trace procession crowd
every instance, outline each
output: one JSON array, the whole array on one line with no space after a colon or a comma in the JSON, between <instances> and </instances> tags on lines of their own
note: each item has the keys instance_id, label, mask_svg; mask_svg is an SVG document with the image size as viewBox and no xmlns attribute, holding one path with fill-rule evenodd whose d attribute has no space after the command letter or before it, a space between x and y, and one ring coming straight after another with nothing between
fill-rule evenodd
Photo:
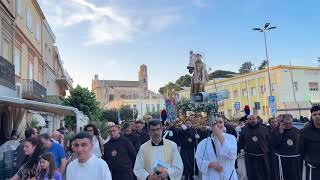
<instances>
[{"instance_id":1,"label":"procession crowd","mask_svg":"<svg viewBox=\"0 0 320 180\"><path fill-rule=\"evenodd\" d=\"M195 176L202 176L202 180L235 180L243 178L250 180L320 180L320 106L314 106L311 110L311 120L306 123L304 128L300 130L293 126L293 117L289 114L283 114L268 120L268 125L264 124L256 115L244 115L236 126L221 116L217 116L214 123L210 123L210 127L193 127L191 120L186 120L181 127L175 126L174 122L168 121L152 120L129 122L117 125L110 122L108 130L109 136L107 140L103 139L95 125L91 124L86 125L80 133L76 134L69 140L64 142L63 132L56 131L51 134L44 134L38 135L36 129L31 128L25 129L25 137L16 150L17 154L17 159L14 167L16 172L10 180L33 180L38 179L42 180L51 179L60 180L64 179L71 180L87 179L98 180L167 180L180 180L183 175L185 180L193 180ZM236 161L240 157L244 157L246 174L242 177L239 171L241 164Z\"/></svg>"}]
</instances>

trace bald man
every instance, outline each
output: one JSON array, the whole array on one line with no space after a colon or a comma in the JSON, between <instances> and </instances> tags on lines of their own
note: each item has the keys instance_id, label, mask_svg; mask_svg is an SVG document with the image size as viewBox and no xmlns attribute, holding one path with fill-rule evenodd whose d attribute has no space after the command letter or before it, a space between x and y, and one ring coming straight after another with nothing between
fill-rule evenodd
<instances>
[{"instance_id":1,"label":"bald man","mask_svg":"<svg viewBox=\"0 0 320 180\"><path fill-rule=\"evenodd\" d=\"M58 131L54 131L52 134L52 139L54 142L63 146L63 135Z\"/></svg>"}]
</instances>

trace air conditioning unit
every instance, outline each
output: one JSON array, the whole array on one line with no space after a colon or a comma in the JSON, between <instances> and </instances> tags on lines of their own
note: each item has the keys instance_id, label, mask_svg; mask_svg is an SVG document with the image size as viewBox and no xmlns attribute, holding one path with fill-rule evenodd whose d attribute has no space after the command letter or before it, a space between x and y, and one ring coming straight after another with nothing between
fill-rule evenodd
<instances>
[{"instance_id":1,"label":"air conditioning unit","mask_svg":"<svg viewBox=\"0 0 320 180\"><path fill-rule=\"evenodd\" d=\"M16 88L17 98L22 98L22 94L21 85L20 84L16 84Z\"/></svg>"}]
</instances>

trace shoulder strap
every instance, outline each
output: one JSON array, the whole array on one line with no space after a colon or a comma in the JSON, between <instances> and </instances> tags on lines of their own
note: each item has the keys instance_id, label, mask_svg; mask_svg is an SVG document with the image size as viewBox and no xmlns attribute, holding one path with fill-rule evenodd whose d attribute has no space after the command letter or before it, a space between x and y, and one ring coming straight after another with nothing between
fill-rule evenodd
<instances>
[{"instance_id":1,"label":"shoulder strap","mask_svg":"<svg viewBox=\"0 0 320 180\"><path fill-rule=\"evenodd\" d=\"M104 153L102 149L102 145L103 146L100 141L100 136L96 136L97 139L99 144L99 148L102 156L104 155Z\"/></svg>"},{"instance_id":2,"label":"shoulder strap","mask_svg":"<svg viewBox=\"0 0 320 180\"><path fill-rule=\"evenodd\" d=\"M216 157L217 157L217 154L215 144L212 138L210 137L212 144Z\"/></svg>"}]
</instances>

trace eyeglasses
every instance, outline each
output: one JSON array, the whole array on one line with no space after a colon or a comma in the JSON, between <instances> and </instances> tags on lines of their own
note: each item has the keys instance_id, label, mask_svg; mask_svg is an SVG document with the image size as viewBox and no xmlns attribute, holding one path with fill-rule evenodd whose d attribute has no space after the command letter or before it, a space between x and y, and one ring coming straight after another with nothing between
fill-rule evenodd
<instances>
[{"instance_id":1,"label":"eyeglasses","mask_svg":"<svg viewBox=\"0 0 320 180\"><path fill-rule=\"evenodd\" d=\"M91 129L87 129L86 132L93 132L95 131Z\"/></svg>"},{"instance_id":2,"label":"eyeglasses","mask_svg":"<svg viewBox=\"0 0 320 180\"><path fill-rule=\"evenodd\" d=\"M222 121L216 121L216 123L222 124L224 122Z\"/></svg>"}]
</instances>

